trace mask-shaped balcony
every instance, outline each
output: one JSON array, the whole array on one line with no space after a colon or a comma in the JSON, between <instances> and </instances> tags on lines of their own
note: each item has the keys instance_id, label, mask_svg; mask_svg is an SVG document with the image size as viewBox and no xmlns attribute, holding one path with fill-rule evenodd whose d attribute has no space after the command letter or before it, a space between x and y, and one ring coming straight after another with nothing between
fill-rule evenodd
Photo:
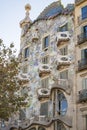
<instances>
[{"instance_id":1,"label":"mask-shaped balcony","mask_svg":"<svg viewBox=\"0 0 87 130\"><path fill-rule=\"evenodd\" d=\"M59 55L57 58L57 69L60 69L64 67L65 66L69 66L71 63L71 57L68 55Z\"/></svg>"},{"instance_id":2,"label":"mask-shaped balcony","mask_svg":"<svg viewBox=\"0 0 87 130\"><path fill-rule=\"evenodd\" d=\"M64 43L70 40L70 35L68 31L64 31L66 32L58 32L57 37L57 46L59 46L63 44L66 44Z\"/></svg>"},{"instance_id":3,"label":"mask-shaped balcony","mask_svg":"<svg viewBox=\"0 0 87 130\"><path fill-rule=\"evenodd\" d=\"M67 79L55 79L55 82L52 86L51 91L51 93L53 89L57 89L65 91L67 94L71 94L72 84L71 80Z\"/></svg>"},{"instance_id":4,"label":"mask-shaped balcony","mask_svg":"<svg viewBox=\"0 0 87 130\"><path fill-rule=\"evenodd\" d=\"M86 102L87 100L87 89L82 89L84 90L79 91L79 102Z\"/></svg>"},{"instance_id":5,"label":"mask-shaped balcony","mask_svg":"<svg viewBox=\"0 0 87 130\"><path fill-rule=\"evenodd\" d=\"M78 60L78 71L86 70L87 68L87 58L83 59L82 58L79 62Z\"/></svg>"},{"instance_id":6,"label":"mask-shaped balcony","mask_svg":"<svg viewBox=\"0 0 87 130\"><path fill-rule=\"evenodd\" d=\"M50 74L51 72L51 66L48 64L40 64L39 67L39 76L42 77L43 77Z\"/></svg>"},{"instance_id":7,"label":"mask-shaped balcony","mask_svg":"<svg viewBox=\"0 0 87 130\"><path fill-rule=\"evenodd\" d=\"M75 4L78 5L82 3L83 2L85 2L85 0L75 0Z\"/></svg>"},{"instance_id":8,"label":"mask-shaped balcony","mask_svg":"<svg viewBox=\"0 0 87 130\"><path fill-rule=\"evenodd\" d=\"M46 88L39 88L37 92L38 96L38 98L39 100L44 99L49 99L50 95L50 90Z\"/></svg>"},{"instance_id":9,"label":"mask-shaped balcony","mask_svg":"<svg viewBox=\"0 0 87 130\"><path fill-rule=\"evenodd\" d=\"M83 33L81 33L81 34L77 36L77 39L78 45L85 43L87 40L87 32Z\"/></svg>"},{"instance_id":10,"label":"mask-shaped balcony","mask_svg":"<svg viewBox=\"0 0 87 130\"><path fill-rule=\"evenodd\" d=\"M35 42L39 39L38 34L38 30L37 28L34 32L33 30L32 38L32 42Z\"/></svg>"}]
</instances>

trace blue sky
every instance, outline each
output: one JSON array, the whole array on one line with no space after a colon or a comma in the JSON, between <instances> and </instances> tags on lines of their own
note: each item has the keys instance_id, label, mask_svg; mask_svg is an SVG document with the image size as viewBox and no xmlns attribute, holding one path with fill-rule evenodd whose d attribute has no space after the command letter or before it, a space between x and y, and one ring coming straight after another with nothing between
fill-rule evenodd
<instances>
[{"instance_id":1,"label":"blue sky","mask_svg":"<svg viewBox=\"0 0 87 130\"><path fill-rule=\"evenodd\" d=\"M20 38L21 30L19 24L19 23L25 16L25 11L24 6L28 3L30 3L31 7L32 8L30 12L30 16L31 20L33 20L37 18L37 17L44 8L50 4L55 1L58 1L56 0L0 0L0 27L0 38L2 38L5 44L8 45L12 42L16 43L15 44L15 48L17 49L17 52L19 52L20 44ZM66 7L67 3L74 3L74 0L61 0L64 6L65 5Z\"/></svg>"}]
</instances>

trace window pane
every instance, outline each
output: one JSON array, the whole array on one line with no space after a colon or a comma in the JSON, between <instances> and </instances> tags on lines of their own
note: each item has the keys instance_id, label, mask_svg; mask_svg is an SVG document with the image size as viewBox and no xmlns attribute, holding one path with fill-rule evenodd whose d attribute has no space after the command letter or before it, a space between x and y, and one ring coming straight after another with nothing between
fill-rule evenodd
<instances>
[{"instance_id":1,"label":"window pane","mask_svg":"<svg viewBox=\"0 0 87 130\"><path fill-rule=\"evenodd\" d=\"M40 115L48 115L48 102L44 102L46 103L42 103L40 109Z\"/></svg>"},{"instance_id":2,"label":"window pane","mask_svg":"<svg viewBox=\"0 0 87 130\"><path fill-rule=\"evenodd\" d=\"M60 79L68 79L68 70L65 71L61 72L60 73Z\"/></svg>"},{"instance_id":3,"label":"window pane","mask_svg":"<svg viewBox=\"0 0 87 130\"><path fill-rule=\"evenodd\" d=\"M83 19L87 18L87 6L86 6L82 8L82 19Z\"/></svg>"},{"instance_id":4,"label":"window pane","mask_svg":"<svg viewBox=\"0 0 87 130\"><path fill-rule=\"evenodd\" d=\"M26 48L25 51L25 57L26 59L29 55L29 48Z\"/></svg>"},{"instance_id":5,"label":"window pane","mask_svg":"<svg viewBox=\"0 0 87 130\"><path fill-rule=\"evenodd\" d=\"M47 48L49 45L49 36L48 36L44 38L43 43L43 49Z\"/></svg>"}]
</instances>

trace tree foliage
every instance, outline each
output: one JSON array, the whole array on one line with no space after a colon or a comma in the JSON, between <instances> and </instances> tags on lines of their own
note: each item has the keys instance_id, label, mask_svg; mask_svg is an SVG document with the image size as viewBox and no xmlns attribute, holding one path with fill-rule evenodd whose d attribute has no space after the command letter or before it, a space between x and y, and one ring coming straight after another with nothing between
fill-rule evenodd
<instances>
[{"instance_id":1,"label":"tree foliage","mask_svg":"<svg viewBox=\"0 0 87 130\"><path fill-rule=\"evenodd\" d=\"M6 47L1 39L0 40L0 118L3 119L8 119L11 115L17 111L22 107L23 107L28 103L26 102L25 101L26 97L27 99L27 94L23 95L21 95L20 91L21 91L25 83L26 84L28 81L28 79L24 78L26 79L21 78L21 76L19 76L19 62L17 57L16 59L16 55L15 53L16 51L14 49L14 45L12 44L11 43L9 47Z\"/></svg>"}]
</instances>

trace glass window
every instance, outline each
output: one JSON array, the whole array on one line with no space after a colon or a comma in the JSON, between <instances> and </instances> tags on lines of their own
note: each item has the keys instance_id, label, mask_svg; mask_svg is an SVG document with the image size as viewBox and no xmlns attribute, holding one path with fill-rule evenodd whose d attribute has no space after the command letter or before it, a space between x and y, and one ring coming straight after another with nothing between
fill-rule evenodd
<instances>
[{"instance_id":1,"label":"glass window","mask_svg":"<svg viewBox=\"0 0 87 130\"><path fill-rule=\"evenodd\" d=\"M63 93L59 91L58 92L57 97L58 103L57 110L59 115L65 115L66 114L68 105L67 106L67 101Z\"/></svg>"},{"instance_id":2,"label":"glass window","mask_svg":"<svg viewBox=\"0 0 87 130\"><path fill-rule=\"evenodd\" d=\"M61 122L58 121L57 124L57 130L66 130L64 126Z\"/></svg>"},{"instance_id":3,"label":"glass window","mask_svg":"<svg viewBox=\"0 0 87 130\"><path fill-rule=\"evenodd\" d=\"M83 19L87 18L87 6L86 6L81 9L82 15L82 19Z\"/></svg>"},{"instance_id":4,"label":"glass window","mask_svg":"<svg viewBox=\"0 0 87 130\"><path fill-rule=\"evenodd\" d=\"M82 81L82 87L83 89L87 89L87 78L83 78Z\"/></svg>"},{"instance_id":5,"label":"glass window","mask_svg":"<svg viewBox=\"0 0 87 130\"><path fill-rule=\"evenodd\" d=\"M85 115L85 119L86 129L87 130L87 115Z\"/></svg>"},{"instance_id":6,"label":"glass window","mask_svg":"<svg viewBox=\"0 0 87 130\"><path fill-rule=\"evenodd\" d=\"M28 66L24 66L23 69L23 73L27 73L28 69Z\"/></svg>"},{"instance_id":7,"label":"glass window","mask_svg":"<svg viewBox=\"0 0 87 130\"><path fill-rule=\"evenodd\" d=\"M41 80L41 84L42 88L48 88L49 82L49 77L46 78Z\"/></svg>"},{"instance_id":8,"label":"glass window","mask_svg":"<svg viewBox=\"0 0 87 130\"><path fill-rule=\"evenodd\" d=\"M66 46L60 49L61 55L67 55L68 53L68 46Z\"/></svg>"},{"instance_id":9,"label":"glass window","mask_svg":"<svg viewBox=\"0 0 87 130\"><path fill-rule=\"evenodd\" d=\"M64 32L64 31L68 31L68 24L63 25L65 26L59 27L59 31Z\"/></svg>"},{"instance_id":10,"label":"glass window","mask_svg":"<svg viewBox=\"0 0 87 130\"><path fill-rule=\"evenodd\" d=\"M49 45L49 36L46 36L43 40L43 49L47 48Z\"/></svg>"},{"instance_id":11,"label":"glass window","mask_svg":"<svg viewBox=\"0 0 87 130\"><path fill-rule=\"evenodd\" d=\"M87 49L83 49L85 50L81 50L81 59L87 59Z\"/></svg>"},{"instance_id":12,"label":"glass window","mask_svg":"<svg viewBox=\"0 0 87 130\"><path fill-rule=\"evenodd\" d=\"M61 72L60 73L60 79L68 79L68 70L66 70Z\"/></svg>"},{"instance_id":13,"label":"glass window","mask_svg":"<svg viewBox=\"0 0 87 130\"><path fill-rule=\"evenodd\" d=\"M41 127L39 127L38 130L47 130L45 128Z\"/></svg>"},{"instance_id":14,"label":"glass window","mask_svg":"<svg viewBox=\"0 0 87 130\"><path fill-rule=\"evenodd\" d=\"M48 64L49 60L48 56L46 56L42 58L42 63L44 64Z\"/></svg>"},{"instance_id":15,"label":"glass window","mask_svg":"<svg viewBox=\"0 0 87 130\"><path fill-rule=\"evenodd\" d=\"M25 48L24 58L27 58L29 55L29 47Z\"/></svg>"},{"instance_id":16,"label":"glass window","mask_svg":"<svg viewBox=\"0 0 87 130\"><path fill-rule=\"evenodd\" d=\"M36 128L30 128L32 129L28 129L31 130L36 130Z\"/></svg>"},{"instance_id":17,"label":"glass window","mask_svg":"<svg viewBox=\"0 0 87 130\"><path fill-rule=\"evenodd\" d=\"M48 116L48 102L44 102L46 103L42 103L40 109L40 115L44 115Z\"/></svg>"}]
</instances>

